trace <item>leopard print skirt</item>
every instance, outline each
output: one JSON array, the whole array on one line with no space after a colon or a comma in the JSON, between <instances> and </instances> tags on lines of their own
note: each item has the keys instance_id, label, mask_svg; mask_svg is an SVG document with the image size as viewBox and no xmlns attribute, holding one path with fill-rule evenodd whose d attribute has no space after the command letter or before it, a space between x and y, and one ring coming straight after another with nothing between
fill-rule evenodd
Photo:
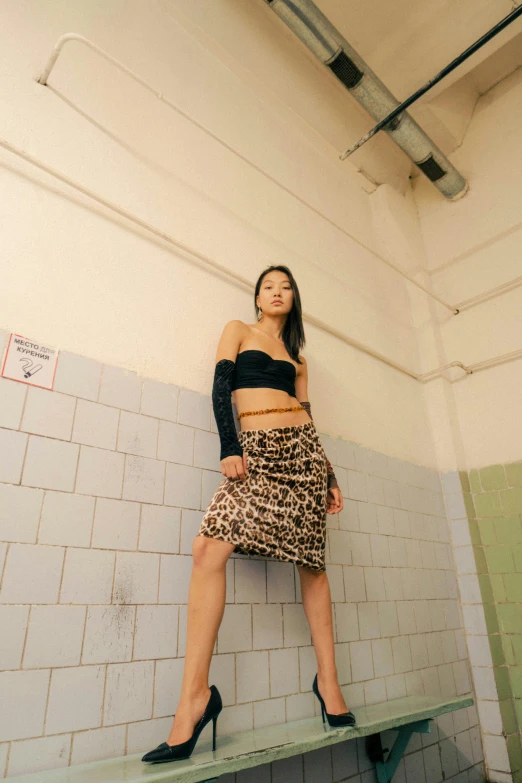
<instances>
[{"instance_id":1,"label":"leopard print skirt","mask_svg":"<svg viewBox=\"0 0 522 783\"><path fill-rule=\"evenodd\" d=\"M275 428L243 430L238 433L240 443L246 453L247 475L245 480L224 477L215 492L206 510L198 534L235 544L234 553L263 556L307 567L317 571L325 571L326 510L327 506L327 475L326 456L313 421L302 424Z\"/></svg>"}]
</instances>

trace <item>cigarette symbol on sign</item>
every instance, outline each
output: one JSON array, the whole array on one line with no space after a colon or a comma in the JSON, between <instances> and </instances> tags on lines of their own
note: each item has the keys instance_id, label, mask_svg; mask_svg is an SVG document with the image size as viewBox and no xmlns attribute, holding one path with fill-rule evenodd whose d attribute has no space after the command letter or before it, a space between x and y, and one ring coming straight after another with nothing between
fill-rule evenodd
<instances>
[{"instance_id":1,"label":"cigarette symbol on sign","mask_svg":"<svg viewBox=\"0 0 522 783\"><path fill-rule=\"evenodd\" d=\"M23 358L25 359L20 359L21 364L22 363L24 375L24 378L29 378L42 368L42 364L35 365L31 359Z\"/></svg>"}]
</instances>

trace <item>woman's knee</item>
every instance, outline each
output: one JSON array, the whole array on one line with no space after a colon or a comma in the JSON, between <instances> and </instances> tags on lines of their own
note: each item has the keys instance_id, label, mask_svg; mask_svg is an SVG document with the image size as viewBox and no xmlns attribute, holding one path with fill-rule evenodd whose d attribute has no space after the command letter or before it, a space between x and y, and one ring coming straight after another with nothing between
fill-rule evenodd
<instances>
[{"instance_id":1,"label":"woman's knee","mask_svg":"<svg viewBox=\"0 0 522 783\"><path fill-rule=\"evenodd\" d=\"M326 570L322 571L305 566L298 565L297 568L301 581L306 583L321 584L328 581L327 573Z\"/></svg>"},{"instance_id":2,"label":"woman's knee","mask_svg":"<svg viewBox=\"0 0 522 783\"><path fill-rule=\"evenodd\" d=\"M192 549L193 561L195 566L202 566L207 568L223 566L227 561L234 548L234 545L220 540L201 535L197 535L193 540Z\"/></svg>"}]
</instances>

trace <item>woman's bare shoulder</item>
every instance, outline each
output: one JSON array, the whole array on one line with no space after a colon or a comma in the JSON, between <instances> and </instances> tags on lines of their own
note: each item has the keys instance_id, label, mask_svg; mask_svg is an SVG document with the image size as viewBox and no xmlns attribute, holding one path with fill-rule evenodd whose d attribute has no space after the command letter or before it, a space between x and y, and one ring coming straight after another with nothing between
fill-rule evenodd
<instances>
[{"instance_id":1,"label":"woman's bare shoulder","mask_svg":"<svg viewBox=\"0 0 522 783\"><path fill-rule=\"evenodd\" d=\"M223 330L224 333L233 334L237 334L241 335L245 333L250 327L239 319L234 319L227 322L224 327Z\"/></svg>"}]
</instances>

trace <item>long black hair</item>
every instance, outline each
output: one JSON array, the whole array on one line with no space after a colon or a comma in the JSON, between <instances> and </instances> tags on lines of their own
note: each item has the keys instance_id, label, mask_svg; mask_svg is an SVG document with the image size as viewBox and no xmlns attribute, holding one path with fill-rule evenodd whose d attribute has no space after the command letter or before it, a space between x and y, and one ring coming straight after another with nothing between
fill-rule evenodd
<instances>
[{"instance_id":1,"label":"long black hair","mask_svg":"<svg viewBox=\"0 0 522 783\"><path fill-rule=\"evenodd\" d=\"M256 283L254 298L254 304L257 320L261 311L257 306L256 299L259 293L262 282L265 276L272 271L281 271L287 275L293 291L293 305L291 310L288 314L286 320L283 330L282 336L286 349L289 354L298 364L302 363L298 356L299 352L306 343L302 318L301 300L297 284L289 268L284 265L271 265L264 270L260 275Z\"/></svg>"}]
</instances>

